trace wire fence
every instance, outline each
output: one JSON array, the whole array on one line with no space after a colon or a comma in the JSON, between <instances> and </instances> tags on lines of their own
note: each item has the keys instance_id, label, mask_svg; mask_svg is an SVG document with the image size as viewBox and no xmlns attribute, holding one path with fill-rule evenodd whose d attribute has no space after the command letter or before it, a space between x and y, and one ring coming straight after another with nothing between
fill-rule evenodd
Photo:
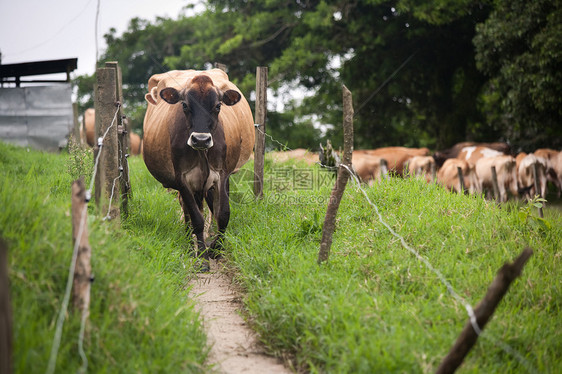
<instances>
[{"instance_id":1,"label":"wire fence","mask_svg":"<svg viewBox=\"0 0 562 374\"><path fill-rule=\"evenodd\" d=\"M457 293L452 285L439 270L435 268L432 264L410 245L406 241L403 237L399 234L385 221L376 204L373 203L365 189L361 185L356 173L346 165L342 163L338 166L334 167L325 167L331 170L336 170L340 167L345 168L352 178L356 187L362 194L365 198L367 202L374 210L377 215L379 222L396 238L400 241L401 245L413 255L431 271L435 274L440 281L446 288L453 298L463 305L467 313L470 322L476 334L483 337L502 349L507 353L516 358L522 366L526 368L529 373L538 373L537 369L518 351L503 341L494 337L488 332L484 333L477 322L473 307L461 296ZM263 133L272 141L283 146L285 150L291 151L292 149L285 144L272 137L271 135ZM322 167L326 166L318 163ZM258 128L258 131L263 131Z\"/></svg>"},{"instance_id":2,"label":"wire fence","mask_svg":"<svg viewBox=\"0 0 562 374\"><path fill-rule=\"evenodd\" d=\"M66 288L61 307L58 316L48 365L46 373L51 374L55 372L56 363L60 346L63 327L67 311L74 279L75 270L80 240L87 224L87 213L88 203L91 198L91 192L94 186L94 182L99 165L99 160L104 147L104 141L110 129L115 125L117 116L120 109L120 105L118 105L111 124L107 129L102 137L98 139L99 150L95 160L94 166L91 177L90 187L85 193L85 204L82 210L80 220L78 231L76 238L69 270ZM81 325L78 340L78 346L79 354L82 360L80 372L87 372L88 360L83 347L86 321L89 313L86 307L82 310ZM112 198L109 203L109 209L111 209ZM113 189L115 186L115 179L114 184Z\"/></svg>"}]
</instances>

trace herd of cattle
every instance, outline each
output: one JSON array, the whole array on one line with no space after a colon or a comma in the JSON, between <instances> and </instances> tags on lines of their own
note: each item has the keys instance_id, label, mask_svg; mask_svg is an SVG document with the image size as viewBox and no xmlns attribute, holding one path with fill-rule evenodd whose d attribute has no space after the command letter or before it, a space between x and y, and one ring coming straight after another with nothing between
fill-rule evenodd
<instances>
[{"instance_id":1,"label":"herd of cattle","mask_svg":"<svg viewBox=\"0 0 562 374\"><path fill-rule=\"evenodd\" d=\"M484 193L490 196L493 191L493 166L495 170L500 201L506 201L510 195L515 198L521 197L529 199L536 195L545 196L548 182L552 183L559 196L562 189L562 152L550 149L538 149L531 154L521 153L513 156L509 144L500 142L490 143L461 142L448 149L431 154L428 148L387 147L368 150L353 150L352 163L356 174L362 181L371 185L384 177L384 159L390 172L398 176L414 176L424 178L429 182L436 179L438 183L453 191L459 192L463 189L471 193ZM310 164L318 162L318 156L303 149L284 152L272 152L272 157L279 162L290 158L304 160ZM538 192L535 188L535 174L537 180ZM463 180L463 188L461 188L461 175Z\"/></svg>"}]
</instances>

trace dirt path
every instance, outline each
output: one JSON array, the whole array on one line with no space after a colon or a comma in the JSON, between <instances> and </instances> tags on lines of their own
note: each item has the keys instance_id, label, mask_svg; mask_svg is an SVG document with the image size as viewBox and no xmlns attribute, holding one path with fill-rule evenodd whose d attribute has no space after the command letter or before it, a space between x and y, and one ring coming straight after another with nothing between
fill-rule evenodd
<instances>
[{"instance_id":1,"label":"dirt path","mask_svg":"<svg viewBox=\"0 0 562 374\"><path fill-rule=\"evenodd\" d=\"M258 374L269 373L277 374L292 373L289 369L285 368L280 360L266 355L254 333L246 324L239 312L242 306L238 292L232 287L230 278L222 271L220 262L211 261L211 272L203 274L199 274L197 279L191 282L192 288L189 294L195 301L202 317L208 338L208 343L211 347L209 362L215 365L219 373L233 374L242 373L254 373Z\"/></svg>"}]
</instances>

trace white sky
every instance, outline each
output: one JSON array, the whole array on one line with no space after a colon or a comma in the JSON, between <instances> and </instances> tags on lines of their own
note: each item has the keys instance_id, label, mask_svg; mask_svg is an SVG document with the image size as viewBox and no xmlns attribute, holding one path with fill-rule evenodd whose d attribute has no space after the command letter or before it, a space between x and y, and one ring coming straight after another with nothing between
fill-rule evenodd
<instances>
[{"instance_id":1,"label":"white sky","mask_svg":"<svg viewBox=\"0 0 562 374\"><path fill-rule=\"evenodd\" d=\"M98 36L99 56L105 49L104 35L113 27L117 30L117 35L121 35L127 28L130 19L137 17L152 21L157 16L177 18L186 5L199 3L195 0L0 0L0 51L2 55L2 64L73 58L78 58L78 67L70 76L74 76L94 73L96 56L96 17L97 5L99 1ZM47 79L62 79L56 74L51 74Z\"/></svg>"}]
</instances>

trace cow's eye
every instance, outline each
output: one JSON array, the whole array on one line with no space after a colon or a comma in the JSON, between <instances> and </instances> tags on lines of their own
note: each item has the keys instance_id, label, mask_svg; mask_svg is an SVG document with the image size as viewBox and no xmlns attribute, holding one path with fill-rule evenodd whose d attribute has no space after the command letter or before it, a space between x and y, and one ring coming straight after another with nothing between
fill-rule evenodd
<instances>
[{"instance_id":1,"label":"cow's eye","mask_svg":"<svg viewBox=\"0 0 562 374\"><path fill-rule=\"evenodd\" d=\"M217 104L216 105L214 109L216 113L217 111L217 113L220 112L221 107L221 103L219 103Z\"/></svg>"},{"instance_id":2,"label":"cow's eye","mask_svg":"<svg viewBox=\"0 0 562 374\"><path fill-rule=\"evenodd\" d=\"M188 107L187 103L183 102L182 101L182 105L184 112L187 112L188 111Z\"/></svg>"}]
</instances>

